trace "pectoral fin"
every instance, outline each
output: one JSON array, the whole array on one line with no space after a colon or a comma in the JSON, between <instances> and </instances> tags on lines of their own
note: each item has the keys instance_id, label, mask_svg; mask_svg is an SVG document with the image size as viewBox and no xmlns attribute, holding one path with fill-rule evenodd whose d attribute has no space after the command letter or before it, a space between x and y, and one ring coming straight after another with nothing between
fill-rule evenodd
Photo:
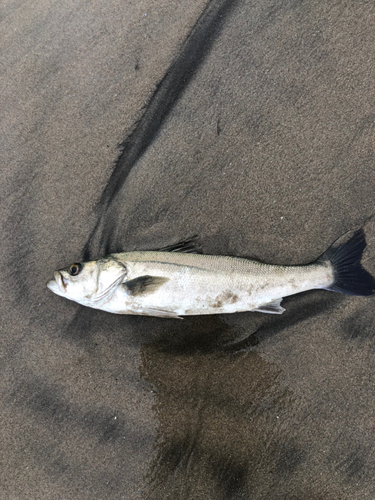
<instances>
[{"instance_id":1,"label":"pectoral fin","mask_svg":"<svg viewBox=\"0 0 375 500\"><path fill-rule=\"evenodd\" d=\"M163 284L170 280L169 278L147 275L141 276L129 281L124 282L122 285L126 290L128 294L134 296L142 294L150 293L155 291Z\"/></svg>"},{"instance_id":2,"label":"pectoral fin","mask_svg":"<svg viewBox=\"0 0 375 500\"><path fill-rule=\"evenodd\" d=\"M272 314L282 314L285 310L285 308L281 307L280 303L281 305L282 298L273 301L260 306L257 308L251 310L253 311Z\"/></svg>"}]
</instances>

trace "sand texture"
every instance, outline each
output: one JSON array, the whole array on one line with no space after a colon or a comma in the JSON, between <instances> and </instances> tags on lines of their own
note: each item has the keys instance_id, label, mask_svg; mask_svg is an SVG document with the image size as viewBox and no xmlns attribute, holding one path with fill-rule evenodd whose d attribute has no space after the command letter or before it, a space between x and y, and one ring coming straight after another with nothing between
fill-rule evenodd
<instances>
[{"instance_id":1,"label":"sand texture","mask_svg":"<svg viewBox=\"0 0 375 500\"><path fill-rule=\"evenodd\" d=\"M308 292L282 301L286 311L281 317L252 313L172 320L114 315L81 307L51 293L45 286L55 270L80 260L100 257L111 252L161 248L196 234L204 253L253 257L269 263L292 264L312 262L342 233L363 226L368 240L364 264L375 275L375 63L375 3L364 0L323 2L294 0L84 1L9 0L0 4L0 126L1 166L0 174L1 234L0 257L0 500L373 500L375 496L375 298L350 297L325 291Z\"/></svg>"}]
</instances>

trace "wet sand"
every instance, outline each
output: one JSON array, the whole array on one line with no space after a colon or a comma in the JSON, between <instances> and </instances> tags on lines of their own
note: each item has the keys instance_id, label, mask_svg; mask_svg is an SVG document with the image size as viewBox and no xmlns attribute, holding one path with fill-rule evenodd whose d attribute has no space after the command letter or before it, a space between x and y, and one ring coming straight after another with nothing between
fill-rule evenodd
<instances>
[{"instance_id":1,"label":"wet sand","mask_svg":"<svg viewBox=\"0 0 375 500\"><path fill-rule=\"evenodd\" d=\"M375 275L374 164L374 105L375 7L366 0L325 5L311 1L249 2L245 1L137 2L49 3L39 0L31 4L11 1L1 7L1 208L0 285L1 307L0 498L64 500L169 499L373 500L375 493L374 403L375 399L374 299L350 297L323 291L308 292L282 301L286 311L281 317L251 313L179 320L118 316L84 308L52 294L45 285L57 268L115 251L159 248L196 234L205 253L254 257L270 263L291 264L312 262L343 232L363 226L368 239L364 265Z\"/></svg>"}]
</instances>

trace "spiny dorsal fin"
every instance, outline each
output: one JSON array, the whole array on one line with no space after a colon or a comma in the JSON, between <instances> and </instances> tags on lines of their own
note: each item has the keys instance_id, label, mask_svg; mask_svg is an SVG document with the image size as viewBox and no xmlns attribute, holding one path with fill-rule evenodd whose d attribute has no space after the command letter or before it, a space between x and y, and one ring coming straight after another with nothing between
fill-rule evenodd
<instances>
[{"instance_id":1,"label":"spiny dorsal fin","mask_svg":"<svg viewBox=\"0 0 375 500\"><path fill-rule=\"evenodd\" d=\"M165 252L169 252L190 253L203 253L200 249L196 247L196 244L197 236L193 236L192 238L179 242L175 244L160 248L156 251Z\"/></svg>"},{"instance_id":2,"label":"spiny dorsal fin","mask_svg":"<svg viewBox=\"0 0 375 500\"><path fill-rule=\"evenodd\" d=\"M161 285L169 281L169 278L147 275L141 276L129 281L124 282L121 286L125 287L128 293L133 296L149 293L156 291Z\"/></svg>"},{"instance_id":3,"label":"spiny dorsal fin","mask_svg":"<svg viewBox=\"0 0 375 500\"><path fill-rule=\"evenodd\" d=\"M282 314L285 310L280 304L282 300L282 298L280 298L263 305L262 305L257 308L251 310L253 311L272 314Z\"/></svg>"}]
</instances>

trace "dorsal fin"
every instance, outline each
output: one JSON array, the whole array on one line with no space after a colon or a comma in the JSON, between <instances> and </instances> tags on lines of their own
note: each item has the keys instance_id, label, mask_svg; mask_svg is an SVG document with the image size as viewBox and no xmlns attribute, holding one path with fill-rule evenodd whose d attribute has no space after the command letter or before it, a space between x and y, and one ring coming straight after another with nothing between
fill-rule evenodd
<instances>
[{"instance_id":1,"label":"dorsal fin","mask_svg":"<svg viewBox=\"0 0 375 500\"><path fill-rule=\"evenodd\" d=\"M169 252L190 253L202 253L202 251L198 248L197 248L195 243L197 239L197 236L193 236L193 237L169 246L163 247L157 250L157 251L164 252Z\"/></svg>"}]
</instances>

